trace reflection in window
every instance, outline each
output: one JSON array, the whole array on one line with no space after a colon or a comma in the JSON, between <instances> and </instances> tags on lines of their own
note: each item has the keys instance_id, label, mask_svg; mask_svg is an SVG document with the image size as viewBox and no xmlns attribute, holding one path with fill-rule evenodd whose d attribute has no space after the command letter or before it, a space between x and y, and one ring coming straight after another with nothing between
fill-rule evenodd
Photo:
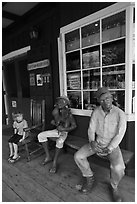
<instances>
[{"instance_id":1,"label":"reflection in window","mask_svg":"<svg viewBox=\"0 0 137 204\"><path fill-rule=\"evenodd\" d=\"M67 71L75 70L80 69L80 52L79 51L75 51L77 52L69 53L66 55L66 67Z\"/></svg>"},{"instance_id":2,"label":"reflection in window","mask_svg":"<svg viewBox=\"0 0 137 204\"><path fill-rule=\"evenodd\" d=\"M97 102L96 96L96 92L90 91L84 91L83 94L83 105L84 107L83 108L88 110L92 110L98 105L100 104Z\"/></svg>"},{"instance_id":3,"label":"reflection in window","mask_svg":"<svg viewBox=\"0 0 137 204\"><path fill-rule=\"evenodd\" d=\"M80 39L79 30L77 30L79 29L75 30L66 34L65 36L65 40L66 44L65 43L66 47L66 51L71 51L79 48L80 46Z\"/></svg>"},{"instance_id":4,"label":"reflection in window","mask_svg":"<svg viewBox=\"0 0 137 204\"><path fill-rule=\"evenodd\" d=\"M98 67L100 66L99 57L99 48L98 46L96 47L83 50L82 58L83 68L85 69L87 68Z\"/></svg>"},{"instance_id":5,"label":"reflection in window","mask_svg":"<svg viewBox=\"0 0 137 204\"><path fill-rule=\"evenodd\" d=\"M67 92L67 95L69 99L71 104L71 108L81 109L82 107L81 96L81 92Z\"/></svg>"},{"instance_id":6,"label":"reflection in window","mask_svg":"<svg viewBox=\"0 0 137 204\"><path fill-rule=\"evenodd\" d=\"M67 89L70 90L78 90L79 89L80 91L81 87L80 74L80 72L77 72L73 73L67 74Z\"/></svg>"},{"instance_id":7,"label":"reflection in window","mask_svg":"<svg viewBox=\"0 0 137 204\"><path fill-rule=\"evenodd\" d=\"M113 97L113 104L117 106L123 110L125 109L125 104L124 106L125 102L125 91L124 90L122 91L111 91L111 93Z\"/></svg>"},{"instance_id":8,"label":"reflection in window","mask_svg":"<svg viewBox=\"0 0 137 204\"><path fill-rule=\"evenodd\" d=\"M82 47L85 47L86 46L98 44L100 41L100 22L98 21L82 28Z\"/></svg>"},{"instance_id":9,"label":"reflection in window","mask_svg":"<svg viewBox=\"0 0 137 204\"><path fill-rule=\"evenodd\" d=\"M125 66L118 66L114 67L111 67L103 68L102 73L103 86L105 86L109 88L110 89L125 89Z\"/></svg>"},{"instance_id":10,"label":"reflection in window","mask_svg":"<svg viewBox=\"0 0 137 204\"><path fill-rule=\"evenodd\" d=\"M136 88L135 87L135 64L132 64L132 89Z\"/></svg>"},{"instance_id":11,"label":"reflection in window","mask_svg":"<svg viewBox=\"0 0 137 204\"><path fill-rule=\"evenodd\" d=\"M133 90L132 93L132 113L135 113L135 90Z\"/></svg>"},{"instance_id":12,"label":"reflection in window","mask_svg":"<svg viewBox=\"0 0 137 204\"><path fill-rule=\"evenodd\" d=\"M83 74L83 88L86 89L97 89L100 85L100 69L93 69L95 70L91 69L93 70L84 71Z\"/></svg>"},{"instance_id":13,"label":"reflection in window","mask_svg":"<svg viewBox=\"0 0 137 204\"><path fill-rule=\"evenodd\" d=\"M135 64L132 64L132 90L133 88L132 93L132 113L135 113Z\"/></svg>"},{"instance_id":14,"label":"reflection in window","mask_svg":"<svg viewBox=\"0 0 137 204\"><path fill-rule=\"evenodd\" d=\"M103 29L102 36L102 41L105 42L103 41L108 41L114 39L125 36L125 11L124 11L122 12L121 12L117 14L111 16L107 18L103 19L102 24L102 31Z\"/></svg>"},{"instance_id":15,"label":"reflection in window","mask_svg":"<svg viewBox=\"0 0 137 204\"><path fill-rule=\"evenodd\" d=\"M135 7L133 10L133 23L135 23Z\"/></svg>"},{"instance_id":16,"label":"reflection in window","mask_svg":"<svg viewBox=\"0 0 137 204\"><path fill-rule=\"evenodd\" d=\"M103 46L103 50L102 61L103 65L109 65L121 63L125 63L125 40L122 40L118 41L112 42L108 44L104 44Z\"/></svg>"}]
</instances>

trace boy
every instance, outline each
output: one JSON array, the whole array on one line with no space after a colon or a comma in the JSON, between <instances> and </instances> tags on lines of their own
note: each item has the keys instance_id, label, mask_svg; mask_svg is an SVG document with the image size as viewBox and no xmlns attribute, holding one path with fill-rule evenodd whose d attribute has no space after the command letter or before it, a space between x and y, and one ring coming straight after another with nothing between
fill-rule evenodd
<instances>
[{"instance_id":1,"label":"boy","mask_svg":"<svg viewBox=\"0 0 137 204\"><path fill-rule=\"evenodd\" d=\"M12 137L8 140L9 144L10 154L8 161L12 163L16 162L20 157L18 154L18 142L22 142L25 138L25 133L24 128L27 128L28 126L27 122L24 118L23 120L23 114L20 112L18 112L14 114L14 120L13 125L14 133Z\"/></svg>"}]
</instances>

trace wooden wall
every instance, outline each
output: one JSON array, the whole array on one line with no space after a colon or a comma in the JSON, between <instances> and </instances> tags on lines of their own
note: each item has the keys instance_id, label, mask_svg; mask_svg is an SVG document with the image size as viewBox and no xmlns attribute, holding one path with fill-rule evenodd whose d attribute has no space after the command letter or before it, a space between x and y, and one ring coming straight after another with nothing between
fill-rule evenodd
<instances>
[{"instance_id":1,"label":"wooden wall","mask_svg":"<svg viewBox=\"0 0 137 204\"><path fill-rule=\"evenodd\" d=\"M49 116L51 112L51 107L53 106L55 99L59 94L60 87L59 86L59 75L58 54L57 39L59 36L60 28L79 19L91 14L110 5L114 4L114 2L85 2L87 3L81 2L54 2L52 3L41 3L39 7L26 18L22 20L22 22L15 27L11 28L8 33L3 33L2 44L3 48L1 53L4 55L10 52L21 48L30 45L32 51L28 52L27 59L28 63L34 62L45 59L47 56L50 60L51 64L50 70L52 78L52 90L51 88L47 94L44 90L36 89L34 90L30 88L30 96L25 95L24 97L22 93L22 98L18 98L20 91L19 87L14 87L14 83L12 83L12 80L15 80L22 85L23 81L18 79L13 77L11 79L9 74L10 85L11 83L15 90L16 88L18 94L15 96L9 96L9 106L10 114L13 110L11 107L11 100L21 100L22 107L26 118L29 120L29 103L30 97L35 96L36 98L40 94L41 97L50 96L47 99L47 105L49 112ZM123 148L135 151L135 146L134 148L135 140L135 132L134 130L135 126L135 122L128 122L128 126L126 134L121 144ZM79 127L78 129L74 131L74 134L83 137L87 136L87 130L89 122L89 117L79 116L75 116ZM39 35L37 40L31 40L29 36L29 30L34 26L38 27ZM9 93L11 87L8 84ZM24 75L21 76L25 77Z\"/></svg>"}]
</instances>

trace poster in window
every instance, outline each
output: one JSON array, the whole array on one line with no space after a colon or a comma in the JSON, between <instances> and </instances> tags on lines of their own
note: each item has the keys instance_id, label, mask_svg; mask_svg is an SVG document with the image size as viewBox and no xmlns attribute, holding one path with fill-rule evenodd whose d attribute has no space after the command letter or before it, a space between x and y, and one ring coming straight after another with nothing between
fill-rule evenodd
<instances>
[{"instance_id":1,"label":"poster in window","mask_svg":"<svg viewBox=\"0 0 137 204\"><path fill-rule=\"evenodd\" d=\"M69 75L69 81L70 89L80 89L80 74L73 74Z\"/></svg>"},{"instance_id":2,"label":"poster in window","mask_svg":"<svg viewBox=\"0 0 137 204\"><path fill-rule=\"evenodd\" d=\"M35 86L35 75L36 74L32 73L30 75L30 86Z\"/></svg>"},{"instance_id":3,"label":"poster in window","mask_svg":"<svg viewBox=\"0 0 137 204\"><path fill-rule=\"evenodd\" d=\"M37 74L37 86L43 86L43 78L41 74Z\"/></svg>"}]
</instances>

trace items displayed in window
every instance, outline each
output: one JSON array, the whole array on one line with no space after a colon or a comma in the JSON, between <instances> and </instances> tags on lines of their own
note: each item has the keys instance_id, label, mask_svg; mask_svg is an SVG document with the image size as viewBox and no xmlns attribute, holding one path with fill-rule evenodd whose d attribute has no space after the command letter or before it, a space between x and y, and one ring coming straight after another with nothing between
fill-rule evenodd
<instances>
[{"instance_id":1,"label":"items displayed in window","mask_svg":"<svg viewBox=\"0 0 137 204\"><path fill-rule=\"evenodd\" d=\"M64 64L65 66L64 73L66 85L65 84L66 89L65 91L69 98L72 103L72 108L80 109L85 110L93 110L98 104L94 94L100 86L104 86L108 87L113 94L114 99L114 103L120 107L125 111L125 81L126 59L126 50L127 46L126 33L126 15L130 15L125 10L119 12L101 17L96 20L88 19L87 24L83 25L84 24L79 25L76 29L69 32L64 32L65 47L64 58ZM132 76L132 88L135 89L135 83L134 76Z\"/></svg>"}]
</instances>

